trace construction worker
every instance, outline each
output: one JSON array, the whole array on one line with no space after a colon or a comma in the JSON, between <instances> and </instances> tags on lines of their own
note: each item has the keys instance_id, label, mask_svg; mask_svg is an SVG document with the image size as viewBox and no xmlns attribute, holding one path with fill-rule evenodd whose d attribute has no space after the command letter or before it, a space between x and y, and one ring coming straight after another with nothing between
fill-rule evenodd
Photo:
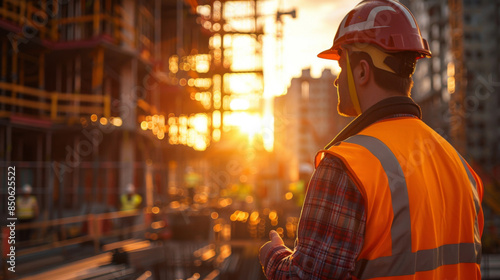
<instances>
[{"instance_id":1,"label":"construction worker","mask_svg":"<svg viewBox=\"0 0 500 280\"><path fill-rule=\"evenodd\" d=\"M137 195L136 190L134 185L130 183L127 185L126 192L122 194L120 198L121 206L121 211L129 211L139 209L142 202L142 197L138 193ZM127 233L121 237L126 238L131 237L132 233L132 229L135 220L135 216L128 216L123 218L123 230Z\"/></svg>"},{"instance_id":2,"label":"construction worker","mask_svg":"<svg viewBox=\"0 0 500 280\"><path fill-rule=\"evenodd\" d=\"M16 201L17 211L17 218L20 223L28 223L32 222L37 219L39 214L39 210L37 201L36 197L32 195L32 187L29 183L22 186L22 196L17 197ZM32 229L23 229L19 231L19 241L26 241L30 239L32 233Z\"/></svg>"},{"instance_id":3,"label":"construction worker","mask_svg":"<svg viewBox=\"0 0 500 280\"><path fill-rule=\"evenodd\" d=\"M413 73L417 59L432 56L427 43L422 37L416 20L407 8L394 0L373 0L361 2L345 16L336 33L332 48L320 53L318 57L340 61L341 72L335 82L339 98L338 109L340 114L357 117L316 156L316 168L309 183L298 227L298 235L294 249L289 250L275 231L270 232L270 241L261 247L259 258L268 279L465 279L480 279L481 239L483 228L483 212L481 206L483 187L480 179L463 158L447 141L421 121L421 109L410 97Z\"/></svg>"},{"instance_id":4,"label":"construction worker","mask_svg":"<svg viewBox=\"0 0 500 280\"><path fill-rule=\"evenodd\" d=\"M120 199L121 203L121 210L124 211L134 210L138 209L142 201L142 197L138 194L136 193L135 186L132 184L128 184L125 193L121 195Z\"/></svg>"},{"instance_id":5,"label":"construction worker","mask_svg":"<svg viewBox=\"0 0 500 280\"><path fill-rule=\"evenodd\" d=\"M202 179L200 175L199 174L195 172L193 168L188 166L186 169L186 172L184 176L184 180L186 188L188 192L189 204L193 205L195 200L194 198L196 193L196 189L199 185Z\"/></svg>"}]
</instances>

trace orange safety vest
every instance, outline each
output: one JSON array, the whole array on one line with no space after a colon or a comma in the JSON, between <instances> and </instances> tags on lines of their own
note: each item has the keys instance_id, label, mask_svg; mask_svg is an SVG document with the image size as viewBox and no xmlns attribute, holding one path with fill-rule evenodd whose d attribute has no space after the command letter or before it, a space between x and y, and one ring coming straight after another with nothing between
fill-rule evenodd
<instances>
[{"instance_id":1,"label":"orange safety vest","mask_svg":"<svg viewBox=\"0 0 500 280\"><path fill-rule=\"evenodd\" d=\"M481 279L480 265L481 253L481 237L484 223L481 203L483 188L481 180L465 161L449 143L419 119L407 117L382 120L369 126L357 134L326 150L320 151L316 157L316 168L326 152L331 154L343 161L351 178L364 198L366 218L364 241L361 251L356 260L354 279L450 279L477 280Z\"/></svg>"}]
</instances>

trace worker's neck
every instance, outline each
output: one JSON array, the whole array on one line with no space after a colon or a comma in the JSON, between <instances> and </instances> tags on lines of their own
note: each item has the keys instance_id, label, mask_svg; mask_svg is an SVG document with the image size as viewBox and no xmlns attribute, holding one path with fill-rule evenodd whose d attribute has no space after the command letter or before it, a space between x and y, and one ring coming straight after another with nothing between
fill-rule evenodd
<instances>
[{"instance_id":1,"label":"worker's neck","mask_svg":"<svg viewBox=\"0 0 500 280\"><path fill-rule=\"evenodd\" d=\"M383 100L387 98L388 98L396 96L404 96L403 94L395 91L389 91L385 89L383 89L378 86L374 86L371 90L363 90L359 93L360 101L360 107L362 112L364 112L374 105Z\"/></svg>"}]
</instances>

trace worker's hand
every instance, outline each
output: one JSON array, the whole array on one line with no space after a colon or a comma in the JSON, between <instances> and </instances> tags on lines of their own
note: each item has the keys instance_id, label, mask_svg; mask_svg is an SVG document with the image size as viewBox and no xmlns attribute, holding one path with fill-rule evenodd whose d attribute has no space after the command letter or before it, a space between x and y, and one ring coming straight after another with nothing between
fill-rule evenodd
<instances>
[{"instance_id":1,"label":"worker's hand","mask_svg":"<svg viewBox=\"0 0 500 280\"><path fill-rule=\"evenodd\" d=\"M279 234L275 231L271 230L269 234L270 241L264 244L260 249L259 258L260 262L264 267L265 265L265 259L270 250L277 246L284 245L284 243L282 239Z\"/></svg>"}]
</instances>

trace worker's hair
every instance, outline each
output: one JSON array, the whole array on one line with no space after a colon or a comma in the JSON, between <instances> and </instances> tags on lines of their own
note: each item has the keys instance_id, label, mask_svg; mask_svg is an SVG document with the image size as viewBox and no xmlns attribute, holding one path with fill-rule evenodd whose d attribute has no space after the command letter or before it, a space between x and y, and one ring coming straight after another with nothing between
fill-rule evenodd
<instances>
[{"instance_id":1,"label":"worker's hair","mask_svg":"<svg viewBox=\"0 0 500 280\"><path fill-rule=\"evenodd\" d=\"M364 52L354 52L350 54L350 60L352 68L356 67L361 60L366 60L369 64L371 69L374 74L374 79L377 84L384 89L399 92L403 95L410 96L413 83L412 75L414 68L412 68L410 74L408 69L403 70L404 73L399 72L399 75L394 73L389 72L385 70L380 69L374 66L372 59L370 55ZM414 62L417 60L415 58Z\"/></svg>"}]
</instances>

